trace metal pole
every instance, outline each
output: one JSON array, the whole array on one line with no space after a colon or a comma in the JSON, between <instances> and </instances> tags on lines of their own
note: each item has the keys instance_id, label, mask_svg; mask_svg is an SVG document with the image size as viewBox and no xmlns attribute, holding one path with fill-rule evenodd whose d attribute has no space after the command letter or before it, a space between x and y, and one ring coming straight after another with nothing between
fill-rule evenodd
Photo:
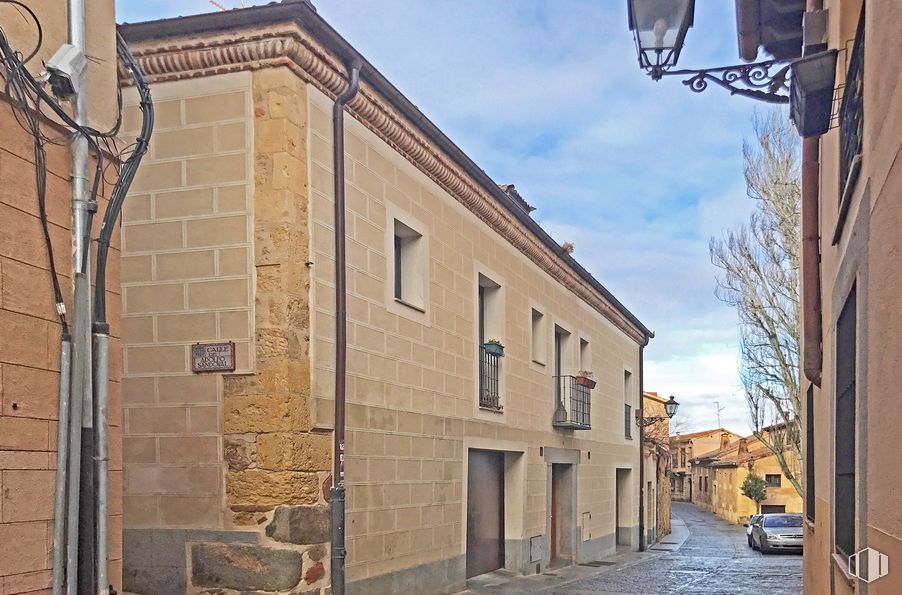
<instances>
[{"instance_id":1,"label":"metal pole","mask_svg":"<svg viewBox=\"0 0 902 595\"><path fill-rule=\"evenodd\" d=\"M69 401L71 353L71 338L67 332L61 339L59 398L58 431L54 517L53 562L52 570L52 595L62 595L65 561L65 552L66 505L69 426Z\"/></svg>"},{"instance_id":2,"label":"metal pole","mask_svg":"<svg viewBox=\"0 0 902 595\"><path fill-rule=\"evenodd\" d=\"M93 387L95 394L94 404L96 445L95 452L96 495L95 504L96 532L96 578L97 592L101 595L107 595L109 585L107 573L108 549L108 476L109 464L108 417L109 337L107 324L97 324L93 335L94 343L94 378ZM96 288L96 291L103 291L103 288Z\"/></svg>"},{"instance_id":3,"label":"metal pole","mask_svg":"<svg viewBox=\"0 0 902 595\"><path fill-rule=\"evenodd\" d=\"M344 156L344 107L357 93L359 86L360 63L355 61L350 70L348 87L337 97L333 107L333 142L335 250L336 334L335 406L333 458L333 486L331 490L331 588L333 595L345 595L345 484L344 475L345 431L346 349L347 345L346 332L347 319L346 298L346 254L345 179Z\"/></svg>"},{"instance_id":4,"label":"metal pole","mask_svg":"<svg viewBox=\"0 0 902 595\"><path fill-rule=\"evenodd\" d=\"M97 209L90 196L88 180L88 139L82 134L75 134L71 145L72 159L73 266L75 279L72 381L70 397L71 403L69 489L69 521L67 551L67 593L89 593L95 590L93 582L93 550L94 540L93 497L93 411L91 389L91 310L89 264L91 212ZM86 19L85 0L68 0L68 14L69 42L86 55ZM79 92L75 95L73 118L78 125L88 126L88 103L86 78L82 71L74 83ZM86 489L85 498L81 497L82 488Z\"/></svg>"},{"instance_id":5,"label":"metal pole","mask_svg":"<svg viewBox=\"0 0 902 595\"><path fill-rule=\"evenodd\" d=\"M643 423L641 423L644 418L644 371L643 367L644 361L644 345L640 347L639 372L639 407L638 411L639 427L639 517L638 521L639 531L639 552L646 551L645 524L645 507L644 502L645 498L644 457L644 438L645 428Z\"/></svg>"},{"instance_id":6,"label":"metal pole","mask_svg":"<svg viewBox=\"0 0 902 595\"><path fill-rule=\"evenodd\" d=\"M87 364L84 349L73 350L72 362L69 443L69 461L68 478L70 483L68 493L67 561L66 584L67 595L78 595L77 579L79 563L79 523L80 489L79 480L81 472L83 400L84 394L84 377ZM76 308L74 324L76 345L80 338L81 329L86 325L85 308ZM88 284L88 280L84 273L77 273L75 281L77 295L79 291L79 286Z\"/></svg>"}]
</instances>

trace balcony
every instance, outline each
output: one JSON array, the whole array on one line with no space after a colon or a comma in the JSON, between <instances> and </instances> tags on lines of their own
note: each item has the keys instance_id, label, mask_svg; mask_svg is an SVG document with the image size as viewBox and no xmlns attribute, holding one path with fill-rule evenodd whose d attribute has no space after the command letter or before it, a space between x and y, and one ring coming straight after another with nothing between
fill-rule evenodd
<instances>
[{"instance_id":1,"label":"balcony","mask_svg":"<svg viewBox=\"0 0 902 595\"><path fill-rule=\"evenodd\" d=\"M552 423L554 427L581 430L586 430L591 428L590 410L591 406L591 388L578 384L575 376L567 375L553 377L555 392L556 407Z\"/></svg>"},{"instance_id":2,"label":"balcony","mask_svg":"<svg viewBox=\"0 0 902 595\"><path fill-rule=\"evenodd\" d=\"M479 407L490 410L500 412L503 408L500 401L500 371L502 354L487 351L485 347L481 345L479 347L480 358L479 363Z\"/></svg>"}]
</instances>

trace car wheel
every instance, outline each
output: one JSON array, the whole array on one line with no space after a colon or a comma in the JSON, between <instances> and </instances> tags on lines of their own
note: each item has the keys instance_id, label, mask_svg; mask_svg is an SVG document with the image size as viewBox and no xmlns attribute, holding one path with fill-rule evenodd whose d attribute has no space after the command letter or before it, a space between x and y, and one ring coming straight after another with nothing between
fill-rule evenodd
<instances>
[{"instance_id":1,"label":"car wheel","mask_svg":"<svg viewBox=\"0 0 902 595\"><path fill-rule=\"evenodd\" d=\"M759 550L763 555L767 555L771 552L770 548L766 543L762 542L761 542L759 546Z\"/></svg>"},{"instance_id":2,"label":"car wheel","mask_svg":"<svg viewBox=\"0 0 902 595\"><path fill-rule=\"evenodd\" d=\"M751 546L753 550L758 550L759 548L754 538L751 538Z\"/></svg>"},{"instance_id":3,"label":"car wheel","mask_svg":"<svg viewBox=\"0 0 902 595\"><path fill-rule=\"evenodd\" d=\"M747 535L748 547L753 548L753 541L751 536L749 535L748 537Z\"/></svg>"}]
</instances>

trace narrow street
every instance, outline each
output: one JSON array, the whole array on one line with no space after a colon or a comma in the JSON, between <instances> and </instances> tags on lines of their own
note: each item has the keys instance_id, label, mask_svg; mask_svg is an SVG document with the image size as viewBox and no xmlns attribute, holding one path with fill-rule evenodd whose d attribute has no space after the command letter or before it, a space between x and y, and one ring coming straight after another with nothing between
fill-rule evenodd
<instances>
[{"instance_id":1,"label":"narrow street","mask_svg":"<svg viewBox=\"0 0 902 595\"><path fill-rule=\"evenodd\" d=\"M748 595L764 593L771 595L795 595L802 592L802 556L794 554L764 555L748 547L744 528L727 522L690 504L675 501L672 505L672 517L683 521L690 534L684 543L672 552L665 551L669 541L667 536L654 549L642 554L631 552L616 556L610 564L586 574L586 567L573 567L573 572L582 575L575 579L571 573L555 572L538 576L515 579L505 583L469 589L473 593L545 593L557 595L582 595L592 593L643 595L659 595L663 594Z\"/></svg>"}]
</instances>

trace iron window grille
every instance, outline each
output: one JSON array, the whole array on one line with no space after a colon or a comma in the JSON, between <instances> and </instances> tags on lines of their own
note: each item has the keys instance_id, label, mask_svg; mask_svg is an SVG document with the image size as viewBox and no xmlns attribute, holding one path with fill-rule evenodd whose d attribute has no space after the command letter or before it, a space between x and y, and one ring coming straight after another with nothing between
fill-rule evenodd
<instances>
[{"instance_id":1,"label":"iron window grille","mask_svg":"<svg viewBox=\"0 0 902 595\"><path fill-rule=\"evenodd\" d=\"M836 422L835 435L834 520L836 551L848 556L856 552L855 543L856 493L855 489L856 473L856 354L857 348L856 325L857 312L856 297L856 290L853 286L837 321L836 340L836 392L835 415Z\"/></svg>"},{"instance_id":2,"label":"iron window grille","mask_svg":"<svg viewBox=\"0 0 902 595\"><path fill-rule=\"evenodd\" d=\"M556 387L555 393L556 397L556 406L553 421L553 426L574 429L591 429L591 389L576 382L576 377L571 375L553 376Z\"/></svg>"},{"instance_id":3,"label":"iron window grille","mask_svg":"<svg viewBox=\"0 0 902 595\"><path fill-rule=\"evenodd\" d=\"M624 404L624 436L628 439L632 439L632 406L629 404Z\"/></svg>"},{"instance_id":4,"label":"iron window grille","mask_svg":"<svg viewBox=\"0 0 902 595\"><path fill-rule=\"evenodd\" d=\"M807 518L813 521L815 520L815 465L814 438L814 418L813 414L814 404L814 388L812 384L808 389L806 396L806 477L805 489L806 511Z\"/></svg>"},{"instance_id":5,"label":"iron window grille","mask_svg":"<svg viewBox=\"0 0 902 595\"><path fill-rule=\"evenodd\" d=\"M782 484L782 480L781 475L777 474L765 474L765 480L767 487L772 488L779 488Z\"/></svg>"},{"instance_id":6,"label":"iron window grille","mask_svg":"<svg viewBox=\"0 0 902 595\"><path fill-rule=\"evenodd\" d=\"M500 381L501 355L488 352L481 344L479 347L480 356L479 365L479 407L498 411L502 411L502 406L500 400Z\"/></svg>"},{"instance_id":7,"label":"iron window grille","mask_svg":"<svg viewBox=\"0 0 902 595\"><path fill-rule=\"evenodd\" d=\"M863 120L863 83L864 61L864 7L862 9L853 46L850 56L844 91L839 112L840 160L839 174L840 176L841 202L854 186L858 170L857 159L862 152Z\"/></svg>"}]
</instances>

